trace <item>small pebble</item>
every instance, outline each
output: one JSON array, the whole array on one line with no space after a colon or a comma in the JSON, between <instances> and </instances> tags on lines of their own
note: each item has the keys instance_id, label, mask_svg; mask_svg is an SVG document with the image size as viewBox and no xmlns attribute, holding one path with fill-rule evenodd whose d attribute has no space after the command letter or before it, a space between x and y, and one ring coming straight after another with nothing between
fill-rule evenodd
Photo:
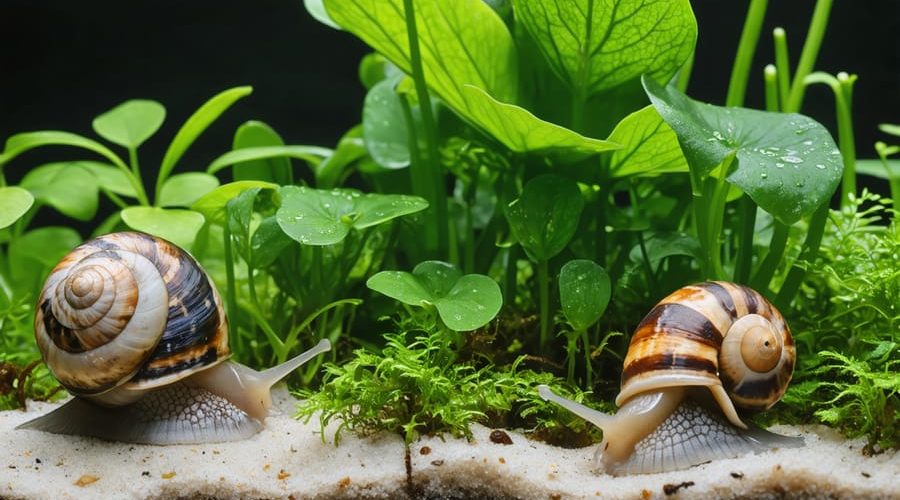
<instances>
[{"instance_id":1,"label":"small pebble","mask_svg":"<svg viewBox=\"0 0 900 500\"><path fill-rule=\"evenodd\" d=\"M688 481L678 484L664 484L663 489L664 494L668 496L677 493L679 489L687 488L696 484L692 481Z\"/></svg>"},{"instance_id":2,"label":"small pebble","mask_svg":"<svg viewBox=\"0 0 900 500\"><path fill-rule=\"evenodd\" d=\"M427 446L423 446L420 450L420 454L423 455L427 455L431 453L431 448Z\"/></svg>"},{"instance_id":3,"label":"small pebble","mask_svg":"<svg viewBox=\"0 0 900 500\"><path fill-rule=\"evenodd\" d=\"M509 435L505 431L497 429L491 432L490 436L490 440L494 443L498 444L511 445L513 444L513 442Z\"/></svg>"}]
</instances>

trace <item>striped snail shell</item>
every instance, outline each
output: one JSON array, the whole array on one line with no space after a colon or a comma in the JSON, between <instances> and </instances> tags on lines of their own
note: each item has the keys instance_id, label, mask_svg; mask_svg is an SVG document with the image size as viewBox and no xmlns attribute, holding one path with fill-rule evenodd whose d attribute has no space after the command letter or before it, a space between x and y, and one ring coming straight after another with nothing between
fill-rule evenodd
<instances>
[{"instance_id":1,"label":"striped snail shell","mask_svg":"<svg viewBox=\"0 0 900 500\"><path fill-rule=\"evenodd\" d=\"M216 442L243 439L259 431L271 405L270 387L302 364L330 347L327 340L279 366L259 372L229 360L227 320L216 287L195 259L172 243L137 231L107 234L82 244L64 257L48 276L36 307L35 338L45 362L58 381L76 397L52 412L18 427L57 433L95 436L111 440L155 444Z\"/></svg>"},{"instance_id":2,"label":"striped snail shell","mask_svg":"<svg viewBox=\"0 0 900 500\"><path fill-rule=\"evenodd\" d=\"M782 397L790 380L795 360L795 350L790 331L781 314L759 293L747 287L727 282L707 282L681 288L660 301L641 321L632 337L624 363L620 392L615 401L620 410L613 417L556 396L546 386L539 388L542 397L560 404L602 428L605 435L596 456L597 467L612 474L657 472L687 467L718 458L728 458L777 446L799 446L797 440L750 427L739 417L737 408L756 411L768 409ZM718 414L702 404L710 396L719 410Z\"/></svg>"}]
</instances>

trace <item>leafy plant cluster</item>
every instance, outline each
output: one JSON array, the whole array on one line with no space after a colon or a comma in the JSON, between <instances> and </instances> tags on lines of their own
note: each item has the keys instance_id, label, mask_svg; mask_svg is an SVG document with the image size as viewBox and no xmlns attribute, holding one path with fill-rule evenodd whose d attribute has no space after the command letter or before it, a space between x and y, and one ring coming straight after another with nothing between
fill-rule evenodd
<instances>
[{"instance_id":1,"label":"leafy plant cluster","mask_svg":"<svg viewBox=\"0 0 900 500\"><path fill-rule=\"evenodd\" d=\"M334 419L355 430L395 429L409 440L424 432L466 433L470 421L550 429L554 417L533 389L541 382L583 399L577 385L607 401L614 395L629 332L657 299L684 285L713 278L748 284L772 299L795 327L803 349L798 376L839 392L815 400L804 414L790 397L787 406L805 415L850 405L877 406L877 391L845 393L855 373L890 373L893 331L880 329L882 318L854 324L855 336L800 320L822 304L875 307L880 293L861 284L889 268L848 263L878 246L863 239L875 226L846 237L854 242L834 248L838 225L829 225L829 201L840 185L841 214L858 209L851 109L854 75L813 72L832 2L818 1L796 68L790 68L785 31L776 28L774 63L764 70L766 111L742 108L767 1L751 0L723 107L687 97L698 30L689 1L556 2L549 0L306 0L307 9L320 21L359 37L375 51L359 63L360 80L367 90L360 124L348 130L334 148L288 144L264 122L248 121L236 130L231 150L210 160L203 172L174 173L183 154L206 128L252 89L240 86L212 97L181 126L159 164L153 189L144 186L138 150L166 118L161 103L129 100L94 119L96 135L127 153L127 160L99 141L62 131L27 132L9 137L0 156L0 328L5 348L34 360L29 320L42 277L82 236L65 227L30 227L40 209L48 207L77 220L94 220L99 194L109 198L119 209L96 225L95 234L129 228L160 235L193 252L223 291L236 358L255 366L275 363L325 337L336 343L321 392L307 392L306 418L320 410L323 427ZM44 146L74 146L94 158L33 167L18 186L8 186L2 171L24 152ZM826 84L834 91L838 143L820 123L800 113L807 86ZM859 170L888 177L896 195L895 147L882 144L879 165L861 163ZM833 309L811 317L847 320L866 311ZM886 420L878 416L864 432L881 441ZM320 359L304 367L300 382L312 383L322 363ZM474 350L472 340L488 329L498 333ZM555 420L583 436L580 422ZM874 345L879 357L866 357L865 345ZM817 352L851 352L847 359ZM299 160L308 168L299 175L293 163ZM893 405L889 389L882 410Z\"/></svg>"}]
</instances>

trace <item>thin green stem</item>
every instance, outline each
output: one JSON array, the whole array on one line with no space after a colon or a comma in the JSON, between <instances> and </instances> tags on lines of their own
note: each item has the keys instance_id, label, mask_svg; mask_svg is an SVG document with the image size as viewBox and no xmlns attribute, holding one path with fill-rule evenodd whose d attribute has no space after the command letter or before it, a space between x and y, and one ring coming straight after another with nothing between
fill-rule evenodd
<instances>
[{"instance_id":1,"label":"thin green stem","mask_svg":"<svg viewBox=\"0 0 900 500\"><path fill-rule=\"evenodd\" d=\"M779 111L778 71L774 65L768 64L764 70L764 88L766 111Z\"/></svg>"},{"instance_id":2,"label":"thin green stem","mask_svg":"<svg viewBox=\"0 0 900 500\"><path fill-rule=\"evenodd\" d=\"M430 98L421 59L413 0L404 0L404 8L410 55L411 68L420 110L425 136L427 155L426 161L421 165L426 169L433 184L433 198L429 200L434 210L434 222L437 227L437 249L441 257L445 258L448 251L448 239L449 223L446 190L444 184L444 175L439 162L437 131L436 123L432 111Z\"/></svg>"},{"instance_id":3,"label":"thin green stem","mask_svg":"<svg viewBox=\"0 0 900 500\"><path fill-rule=\"evenodd\" d=\"M566 346L567 358L567 380L569 384L574 384L575 363L577 348L577 332L569 332Z\"/></svg>"},{"instance_id":4,"label":"thin green stem","mask_svg":"<svg viewBox=\"0 0 900 500\"><path fill-rule=\"evenodd\" d=\"M767 0L751 0L746 17L733 66L726 99L726 106L743 106L751 66L761 30L767 7Z\"/></svg>"},{"instance_id":5,"label":"thin green stem","mask_svg":"<svg viewBox=\"0 0 900 500\"><path fill-rule=\"evenodd\" d=\"M238 317L238 311L236 295L236 287L234 271L234 263L231 240L231 233L227 222L223 228L223 240L226 278L226 301L227 313L233 326L239 324Z\"/></svg>"},{"instance_id":6,"label":"thin green stem","mask_svg":"<svg viewBox=\"0 0 900 500\"><path fill-rule=\"evenodd\" d=\"M738 203L739 228L737 253L734 274L734 281L738 283L749 283L752 264L753 248L757 210L757 206L749 196L744 194Z\"/></svg>"},{"instance_id":7,"label":"thin green stem","mask_svg":"<svg viewBox=\"0 0 900 500\"><path fill-rule=\"evenodd\" d=\"M807 75L811 73L815 64L827 26L832 6L832 0L818 0L816 4L798 64L790 90L787 103L783 110L785 112L799 112L802 106L805 90L805 85L804 81Z\"/></svg>"},{"instance_id":8,"label":"thin green stem","mask_svg":"<svg viewBox=\"0 0 900 500\"><path fill-rule=\"evenodd\" d=\"M136 192L139 203L146 206L151 205L145 191L138 161L137 153L135 148L128 148L129 157L129 161L131 169L130 171L129 180ZM159 203L159 195L157 194L155 202Z\"/></svg>"},{"instance_id":9,"label":"thin green stem","mask_svg":"<svg viewBox=\"0 0 900 500\"><path fill-rule=\"evenodd\" d=\"M786 37L786 33L783 28L778 27L773 30L773 36L775 56L775 67L777 71L778 103L778 110L785 110L790 91L790 67Z\"/></svg>"},{"instance_id":10,"label":"thin green stem","mask_svg":"<svg viewBox=\"0 0 900 500\"><path fill-rule=\"evenodd\" d=\"M585 376L586 386L588 390L591 390L593 386L593 379L592 362L589 336L586 328L580 332L583 345L585 360Z\"/></svg>"},{"instance_id":11,"label":"thin green stem","mask_svg":"<svg viewBox=\"0 0 900 500\"><path fill-rule=\"evenodd\" d=\"M542 260L537 263L538 268L537 272L540 314L540 348L542 352L545 352L549 344L550 338L550 334L549 291L549 272L547 260Z\"/></svg>"},{"instance_id":12,"label":"thin green stem","mask_svg":"<svg viewBox=\"0 0 900 500\"><path fill-rule=\"evenodd\" d=\"M812 216L801 254L792 266L782 285L775 299L776 308L786 311L796 294L805 276L807 265L811 265L817 256L824 232L829 210L829 205L826 201Z\"/></svg>"},{"instance_id":13,"label":"thin green stem","mask_svg":"<svg viewBox=\"0 0 900 500\"><path fill-rule=\"evenodd\" d=\"M686 93L690 80L695 58L695 52L692 52L688 58L679 70L677 75L676 86L682 93Z\"/></svg>"},{"instance_id":14,"label":"thin green stem","mask_svg":"<svg viewBox=\"0 0 900 500\"><path fill-rule=\"evenodd\" d=\"M788 239L790 226L784 224L777 220L773 220L774 225L772 236L769 243L769 249L762 261L759 268L751 281L751 287L760 290L766 290L770 281L774 275L786 249L786 244Z\"/></svg>"},{"instance_id":15,"label":"thin green stem","mask_svg":"<svg viewBox=\"0 0 900 500\"><path fill-rule=\"evenodd\" d=\"M711 258L711 270L713 271L715 279L725 279L725 273L722 266L722 256L721 245L723 241L722 230L727 194L729 187L725 180L725 174L734 157L732 154L723 164L723 168L720 177L716 179L712 197L708 209L709 222L707 228L708 243L710 250L709 254Z\"/></svg>"},{"instance_id":16,"label":"thin green stem","mask_svg":"<svg viewBox=\"0 0 900 500\"><path fill-rule=\"evenodd\" d=\"M475 202L475 188L473 187L467 187L467 191L472 190L466 198L465 217L465 233L463 245L463 269L466 274L475 272L475 240L474 219L472 209ZM475 181L473 179L472 184L474 185Z\"/></svg>"},{"instance_id":17,"label":"thin green stem","mask_svg":"<svg viewBox=\"0 0 900 500\"><path fill-rule=\"evenodd\" d=\"M851 76L846 73L842 72L837 75L839 86L835 93L836 101L836 110L838 129L839 147L843 157L844 168L842 181L841 208L847 207L851 194L856 195L856 175L855 166L856 152L852 118L852 103L853 85L856 79L855 75Z\"/></svg>"}]
</instances>

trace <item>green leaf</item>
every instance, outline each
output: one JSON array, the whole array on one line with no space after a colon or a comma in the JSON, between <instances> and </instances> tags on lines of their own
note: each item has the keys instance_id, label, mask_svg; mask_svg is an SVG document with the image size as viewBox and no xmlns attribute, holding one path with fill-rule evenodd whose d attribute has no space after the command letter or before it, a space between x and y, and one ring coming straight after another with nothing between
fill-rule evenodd
<instances>
[{"instance_id":1,"label":"green leaf","mask_svg":"<svg viewBox=\"0 0 900 500\"><path fill-rule=\"evenodd\" d=\"M78 162L73 162L90 171L96 179L99 188L106 190L115 194L132 198L137 198L137 195L128 177L122 170L111 165L99 162L87 161L80 161Z\"/></svg>"},{"instance_id":2,"label":"green leaf","mask_svg":"<svg viewBox=\"0 0 900 500\"><path fill-rule=\"evenodd\" d=\"M612 142L586 137L566 128L540 119L524 108L499 101L480 88L468 84L464 90L475 123L510 149L516 152L558 153L573 159L600 152L616 149L620 146Z\"/></svg>"},{"instance_id":3,"label":"green leaf","mask_svg":"<svg viewBox=\"0 0 900 500\"><path fill-rule=\"evenodd\" d=\"M263 219L253 233L251 237L251 249L253 257L253 263L255 268L264 268L272 264L277 258L283 249L295 243L284 232L279 225L275 216L271 216Z\"/></svg>"},{"instance_id":4,"label":"green leaf","mask_svg":"<svg viewBox=\"0 0 900 500\"><path fill-rule=\"evenodd\" d=\"M34 199L31 193L25 189L14 186L7 186L5 187L0 187L0 229L6 228L15 222L27 212L34 203Z\"/></svg>"},{"instance_id":5,"label":"green leaf","mask_svg":"<svg viewBox=\"0 0 900 500\"><path fill-rule=\"evenodd\" d=\"M393 64L388 61L381 55L377 53L369 53L362 58L360 62L358 71L360 81L366 89L370 89L379 82L395 76L403 76L402 71Z\"/></svg>"},{"instance_id":6,"label":"green leaf","mask_svg":"<svg viewBox=\"0 0 900 500\"><path fill-rule=\"evenodd\" d=\"M510 204L506 215L512 232L530 258L536 261L545 261L561 252L575 234L584 203L581 193L576 183L570 179L552 174L546 174L534 178L526 184L519 199Z\"/></svg>"},{"instance_id":7,"label":"green leaf","mask_svg":"<svg viewBox=\"0 0 900 500\"><path fill-rule=\"evenodd\" d=\"M651 267L655 270L665 258L673 256L688 256L698 260L702 259L703 254L699 242L694 236L679 232L662 232L654 234L645 240L645 247ZM644 259L640 246L636 245L629 253L629 257L632 262L641 263Z\"/></svg>"},{"instance_id":8,"label":"green leaf","mask_svg":"<svg viewBox=\"0 0 900 500\"><path fill-rule=\"evenodd\" d=\"M595 323L603 314L609 302L611 295L611 284L609 276L604 269L593 261L580 259L567 262L561 269L559 279L560 303L566 319L575 331L584 331Z\"/></svg>"},{"instance_id":9,"label":"green leaf","mask_svg":"<svg viewBox=\"0 0 900 500\"><path fill-rule=\"evenodd\" d=\"M421 211L427 208L427 202L421 198L407 195L363 194L355 190L345 189L319 190L306 187L286 186L281 188L282 203L276 215L279 224L284 232L293 239L303 244L314 245L329 245L337 243L344 239L352 228L361 229L382 223L397 217Z\"/></svg>"},{"instance_id":10,"label":"green leaf","mask_svg":"<svg viewBox=\"0 0 900 500\"><path fill-rule=\"evenodd\" d=\"M503 22L490 7L481 0L417 0L415 4L415 15L425 79L431 89L454 111L473 122L478 123L468 93L463 89L467 85L477 86L503 102L516 102L518 79L516 51L512 36ZM331 18L344 28L360 38L405 72L412 74L403 0L325 0L325 5Z\"/></svg>"},{"instance_id":11,"label":"green leaf","mask_svg":"<svg viewBox=\"0 0 900 500\"><path fill-rule=\"evenodd\" d=\"M409 166L410 158L409 141L410 137L401 101L403 97L397 94L395 87L400 77L383 80L372 87L367 94L364 101L362 122L365 144L369 154L382 167L390 169L399 169Z\"/></svg>"},{"instance_id":12,"label":"green leaf","mask_svg":"<svg viewBox=\"0 0 900 500\"><path fill-rule=\"evenodd\" d=\"M193 245L198 233L204 224L204 217L201 213L189 210L139 206L124 208L121 213L123 220L130 228L158 236L171 242L189 251Z\"/></svg>"},{"instance_id":13,"label":"green leaf","mask_svg":"<svg viewBox=\"0 0 900 500\"><path fill-rule=\"evenodd\" d=\"M457 331L470 331L485 325L494 318L502 305L502 295L496 282L487 276L475 274L463 275L453 265L438 261L425 261L416 266L411 273L396 271L383 271L376 274L367 281L367 287L409 305L420 306L431 304L435 306L442 321L451 329Z\"/></svg>"},{"instance_id":14,"label":"green leaf","mask_svg":"<svg viewBox=\"0 0 900 500\"><path fill-rule=\"evenodd\" d=\"M122 160L110 150L98 142L69 132L52 131L41 131L16 134L7 139L0 163L5 163L17 156L33 148L52 145L73 146L92 151L101 155L117 166L124 169L128 168Z\"/></svg>"},{"instance_id":15,"label":"green leaf","mask_svg":"<svg viewBox=\"0 0 900 500\"><path fill-rule=\"evenodd\" d=\"M883 163L880 159L857 159L855 165L857 174L862 174L888 180L893 177L900 178L900 160L887 160Z\"/></svg>"},{"instance_id":16,"label":"green leaf","mask_svg":"<svg viewBox=\"0 0 900 500\"><path fill-rule=\"evenodd\" d=\"M171 176L166 181L162 187L158 204L164 207L182 206L186 207L191 205L199 199L220 185L217 178L211 175L200 172L190 172Z\"/></svg>"},{"instance_id":17,"label":"green leaf","mask_svg":"<svg viewBox=\"0 0 900 500\"><path fill-rule=\"evenodd\" d=\"M12 282L17 290L24 292L31 292L40 289L41 283L49 273L52 268L73 248L81 243L81 237L74 229L63 227L45 227L26 232L9 244L9 260Z\"/></svg>"},{"instance_id":18,"label":"green leaf","mask_svg":"<svg viewBox=\"0 0 900 500\"><path fill-rule=\"evenodd\" d=\"M176 164L188 148L207 127L238 100L252 93L252 87L244 86L226 90L213 97L196 110L186 121L179 130L170 144L163 158L157 180L157 192L162 184L174 168Z\"/></svg>"},{"instance_id":19,"label":"green leaf","mask_svg":"<svg viewBox=\"0 0 900 500\"><path fill-rule=\"evenodd\" d=\"M891 135L895 136L900 137L900 125L896 124L881 123L878 127L881 132Z\"/></svg>"},{"instance_id":20,"label":"green leaf","mask_svg":"<svg viewBox=\"0 0 900 500\"><path fill-rule=\"evenodd\" d=\"M257 187L265 189L278 189L277 185L271 183L260 181L237 181L220 186L206 194L194 203L191 207L192 210L203 215L206 221L215 225L224 226L227 220L226 206L229 200L239 195L244 190Z\"/></svg>"},{"instance_id":21,"label":"green leaf","mask_svg":"<svg viewBox=\"0 0 900 500\"><path fill-rule=\"evenodd\" d=\"M350 172L349 167L366 156L367 152L362 135L362 125L356 125L346 132L341 138L336 148L324 160L314 167L316 186L321 189L329 189L338 186Z\"/></svg>"},{"instance_id":22,"label":"green leaf","mask_svg":"<svg viewBox=\"0 0 900 500\"><path fill-rule=\"evenodd\" d=\"M729 156L734 155L725 179L748 194L758 206L786 224L791 224L814 211L831 197L840 181L843 169L842 157L830 134L821 124L804 115L767 112L748 109L719 107L692 100L671 86L663 88L651 79L645 77L642 84L656 109L677 134L682 150L695 177L707 176Z\"/></svg>"},{"instance_id":23,"label":"green leaf","mask_svg":"<svg viewBox=\"0 0 900 500\"><path fill-rule=\"evenodd\" d=\"M304 5L308 13L315 19L321 23L331 28L341 30L340 26L335 23L329 16L326 10L322 0L304 0Z\"/></svg>"},{"instance_id":24,"label":"green leaf","mask_svg":"<svg viewBox=\"0 0 900 500\"><path fill-rule=\"evenodd\" d=\"M287 146L273 146L251 147L230 151L216 158L207 168L207 174L213 174L229 166L241 164L257 160L276 158L297 158L305 161L314 166L320 163L322 159L332 154L332 150L316 146L295 145Z\"/></svg>"},{"instance_id":25,"label":"green leaf","mask_svg":"<svg viewBox=\"0 0 900 500\"><path fill-rule=\"evenodd\" d=\"M677 0L648 2L643 0L613 0L609 1L575 0L562 2L543 0L518 0L514 3L517 22L521 22L540 48L553 70L576 94L586 97L601 91L615 87L645 74L657 81L667 82L683 64L693 51L697 36L697 26L688 0Z\"/></svg>"},{"instance_id":26,"label":"green leaf","mask_svg":"<svg viewBox=\"0 0 900 500\"><path fill-rule=\"evenodd\" d=\"M85 221L92 219L97 212L98 204L98 185L96 179L89 170L85 168L78 162L61 162L48 164L30 170L22 180L21 187L29 190L38 202L51 206L66 216Z\"/></svg>"},{"instance_id":27,"label":"green leaf","mask_svg":"<svg viewBox=\"0 0 900 500\"><path fill-rule=\"evenodd\" d=\"M615 150L609 158L609 173L614 178L630 176L654 176L666 173L688 171L688 166L673 130L665 123L652 105L641 109L627 116L620 122L609 136L608 140L622 145L621 149Z\"/></svg>"},{"instance_id":28,"label":"green leaf","mask_svg":"<svg viewBox=\"0 0 900 500\"><path fill-rule=\"evenodd\" d=\"M135 149L153 135L163 123L166 115L166 110L160 103L150 100L129 100L96 117L93 121L92 125L95 132L106 140L129 149Z\"/></svg>"},{"instance_id":29,"label":"green leaf","mask_svg":"<svg viewBox=\"0 0 900 500\"><path fill-rule=\"evenodd\" d=\"M290 159L285 157L271 157L273 158L258 159L235 165L232 171L234 180L260 180L283 185L293 184L293 173ZM284 142L277 132L263 122L255 121L248 121L241 125L235 133L232 149L236 150L255 147L284 146Z\"/></svg>"}]
</instances>

